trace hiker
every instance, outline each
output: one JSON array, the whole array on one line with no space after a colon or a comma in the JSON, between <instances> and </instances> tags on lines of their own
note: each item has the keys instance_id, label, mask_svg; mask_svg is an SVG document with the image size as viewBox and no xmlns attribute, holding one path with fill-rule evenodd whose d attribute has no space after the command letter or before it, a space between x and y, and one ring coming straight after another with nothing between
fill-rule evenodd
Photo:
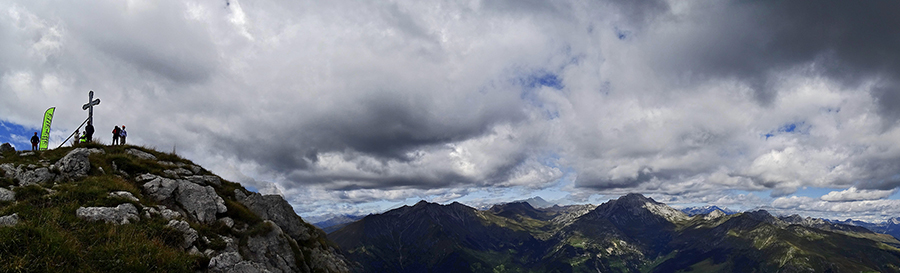
<instances>
[{"instance_id":1,"label":"hiker","mask_svg":"<svg viewBox=\"0 0 900 273\"><path fill-rule=\"evenodd\" d=\"M123 145L127 142L126 141L127 133L125 129L125 125L124 124L121 128L120 133L120 144Z\"/></svg>"},{"instance_id":2,"label":"hiker","mask_svg":"<svg viewBox=\"0 0 900 273\"><path fill-rule=\"evenodd\" d=\"M94 128L92 124L92 121L89 121L85 129L85 136L86 142L91 142L92 140L92 136L94 132Z\"/></svg>"},{"instance_id":3,"label":"hiker","mask_svg":"<svg viewBox=\"0 0 900 273\"><path fill-rule=\"evenodd\" d=\"M33 137L31 139L32 147L32 151L37 151L39 142L40 142L40 139L37 134L39 133L35 132Z\"/></svg>"},{"instance_id":4,"label":"hiker","mask_svg":"<svg viewBox=\"0 0 900 273\"><path fill-rule=\"evenodd\" d=\"M80 136L79 135L78 142L79 143L86 143L87 141L87 136L86 131L85 133Z\"/></svg>"},{"instance_id":5,"label":"hiker","mask_svg":"<svg viewBox=\"0 0 900 273\"><path fill-rule=\"evenodd\" d=\"M112 132L113 136L112 145L114 145L118 144L121 130L119 126L115 126L114 130Z\"/></svg>"},{"instance_id":6,"label":"hiker","mask_svg":"<svg viewBox=\"0 0 900 273\"><path fill-rule=\"evenodd\" d=\"M81 135L80 134L80 130L76 129L76 131L74 135L75 137L72 141L72 146L80 142Z\"/></svg>"}]
</instances>

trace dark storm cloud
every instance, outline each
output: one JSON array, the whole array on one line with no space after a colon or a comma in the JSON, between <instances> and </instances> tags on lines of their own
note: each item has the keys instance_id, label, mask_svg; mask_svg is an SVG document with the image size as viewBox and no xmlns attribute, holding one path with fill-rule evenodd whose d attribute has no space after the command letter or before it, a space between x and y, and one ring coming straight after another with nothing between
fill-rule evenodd
<instances>
[{"instance_id":1,"label":"dark storm cloud","mask_svg":"<svg viewBox=\"0 0 900 273\"><path fill-rule=\"evenodd\" d=\"M125 2L110 4L98 2L77 3L73 2L60 5L59 9L90 10L90 13L61 12L61 16L66 20L69 31L73 32L92 46L111 57L136 68L182 84L193 84L206 80L213 72L217 64L217 49L208 31L201 22L192 20L184 15L183 5L175 2L161 2L157 5L146 4L143 8L141 3L130 4Z\"/></svg>"},{"instance_id":2,"label":"dark storm cloud","mask_svg":"<svg viewBox=\"0 0 900 273\"><path fill-rule=\"evenodd\" d=\"M127 123L132 143L178 152L228 179L288 195L299 211L340 211L364 202L432 197L447 201L479 190L491 192L518 189L523 193L555 186L587 199L592 194L613 195L636 191L664 195L683 202L717 200L740 203L748 197L728 195L728 191L763 191L785 196L805 187L859 189L832 194L828 200L872 201L896 190L900 171L900 111L898 33L898 2L704 1L395 1L391 2L329 1L142 1L0 2L0 119L28 127L48 105L58 105L57 129L72 131L84 119L81 104L87 90L95 90L104 102L96 111L100 128ZM787 208L804 200L782 199Z\"/></svg>"},{"instance_id":3,"label":"dark storm cloud","mask_svg":"<svg viewBox=\"0 0 900 273\"><path fill-rule=\"evenodd\" d=\"M875 92L880 98L881 111L892 117L896 116L896 95L900 78L900 53L896 50L900 45L900 32L895 29L900 23L900 17L896 16L896 11L900 9L900 3L893 1L867 1L859 2L837 1L734 1L726 4L712 4L697 11L698 18L674 18L656 22L660 24L676 23L680 20L690 20L716 22L711 24L702 24L691 33L691 37L671 50L662 50L662 58L674 61L666 63L667 70L702 81L714 77L735 77L741 79L755 90L758 101L763 104L770 104L775 94L772 86L786 70L813 64L813 70L851 86L856 86L865 81L874 79L881 80L885 87Z\"/></svg>"}]
</instances>

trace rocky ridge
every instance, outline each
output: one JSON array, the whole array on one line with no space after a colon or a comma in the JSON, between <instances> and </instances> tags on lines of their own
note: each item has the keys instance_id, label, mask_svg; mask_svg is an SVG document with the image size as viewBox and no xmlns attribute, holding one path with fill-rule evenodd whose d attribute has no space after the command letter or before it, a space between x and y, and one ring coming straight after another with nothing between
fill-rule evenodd
<instances>
[{"instance_id":1,"label":"rocky ridge","mask_svg":"<svg viewBox=\"0 0 900 273\"><path fill-rule=\"evenodd\" d=\"M59 160L41 155L4 154L4 161L14 161L0 164L0 178L5 181L0 189L0 204L18 204L17 192L36 192L49 198L65 188L66 184L99 177L116 181L127 190L108 191L104 204L117 204L113 206L80 206L73 213L81 221L106 223L110 225L141 225L145 222L161 221L167 223L164 227L178 232L182 239L173 243L175 247L207 263L199 265L195 270L211 272L349 272L348 262L327 239L325 233L302 220L293 210L289 203L278 195L262 195L248 191L238 184L225 181L200 167L178 157L136 147L90 145L91 148L70 148ZM31 220L14 213L9 215L0 215L0 226L15 227Z\"/></svg>"}]
</instances>

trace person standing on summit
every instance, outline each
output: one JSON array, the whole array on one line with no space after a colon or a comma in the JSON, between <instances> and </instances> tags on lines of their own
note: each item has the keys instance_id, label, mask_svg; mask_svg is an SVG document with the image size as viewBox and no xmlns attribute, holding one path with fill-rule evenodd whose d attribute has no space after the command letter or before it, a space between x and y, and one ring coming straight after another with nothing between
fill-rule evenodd
<instances>
[{"instance_id":1,"label":"person standing on summit","mask_svg":"<svg viewBox=\"0 0 900 273\"><path fill-rule=\"evenodd\" d=\"M115 126L114 130L112 132L113 136L112 145L117 145L119 141L120 135L121 130L119 126Z\"/></svg>"},{"instance_id":2,"label":"person standing on summit","mask_svg":"<svg viewBox=\"0 0 900 273\"><path fill-rule=\"evenodd\" d=\"M37 151L38 147L39 142L40 144L40 139L37 132L35 132L33 137L31 139L32 147L32 151Z\"/></svg>"},{"instance_id":3,"label":"person standing on summit","mask_svg":"<svg viewBox=\"0 0 900 273\"><path fill-rule=\"evenodd\" d=\"M89 121L85 129L85 136L86 142L92 142L92 136L94 132L94 128L92 124L93 123Z\"/></svg>"},{"instance_id":4,"label":"person standing on summit","mask_svg":"<svg viewBox=\"0 0 900 273\"><path fill-rule=\"evenodd\" d=\"M120 133L120 144L123 145L127 142L126 141L127 133L125 129L125 125L124 124L121 128Z\"/></svg>"}]
</instances>

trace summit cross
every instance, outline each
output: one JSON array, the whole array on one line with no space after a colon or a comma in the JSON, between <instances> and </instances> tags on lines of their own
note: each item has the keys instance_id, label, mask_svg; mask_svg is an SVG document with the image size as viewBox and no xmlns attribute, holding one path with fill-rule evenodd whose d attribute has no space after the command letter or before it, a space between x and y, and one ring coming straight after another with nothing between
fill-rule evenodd
<instances>
[{"instance_id":1,"label":"summit cross","mask_svg":"<svg viewBox=\"0 0 900 273\"><path fill-rule=\"evenodd\" d=\"M93 99L94 92L91 90L89 93L89 98L88 103L84 104L83 106L83 110L89 110L89 115L88 119L90 123L92 123L93 107L93 106L101 104L100 103L100 99Z\"/></svg>"}]
</instances>

